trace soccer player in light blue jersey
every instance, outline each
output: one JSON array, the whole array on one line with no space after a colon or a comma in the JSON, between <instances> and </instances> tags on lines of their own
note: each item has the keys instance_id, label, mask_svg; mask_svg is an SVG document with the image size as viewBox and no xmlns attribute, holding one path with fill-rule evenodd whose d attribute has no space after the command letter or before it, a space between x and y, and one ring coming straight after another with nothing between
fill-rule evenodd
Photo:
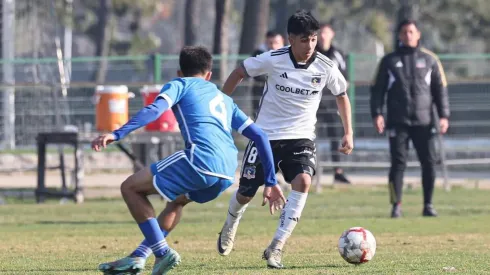
<instances>
[{"instance_id":1,"label":"soccer player in light blue jersey","mask_svg":"<svg viewBox=\"0 0 490 275\"><path fill-rule=\"evenodd\" d=\"M200 203L208 202L218 197L222 192L233 184L237 163L237 151L232 136L232 128L254 142L264 166L264 177L265 183L263 206L269 200L271 212L281 207L285 200L276 179L272 151L266 134L236 106L231 98L221 92L214 83L210 83L212 58L209 52L203 47L183 47L179 60L180 66L179 77L166 84L154 103L144 108L119 129L109 134L101 135L92 142L92 148L98 151L115 141L120 140L133 131L155 120L165 111L171 108L175 114L181 130L186 149L178 152L137 172L124 181L121 186L121 193L133 217L138 224L145 238L141 245L129 256L114 262L100 265L98 269L107 274L139 273L143 269L147 258L152 252L156 258L152 274L165 274L180 262L180 255L168 246L164 236L178 223L183 205L192 201ZM170 202L157 220L152 206L147 197L152 194L159 194Z\"/></svg>"}]
</instances>

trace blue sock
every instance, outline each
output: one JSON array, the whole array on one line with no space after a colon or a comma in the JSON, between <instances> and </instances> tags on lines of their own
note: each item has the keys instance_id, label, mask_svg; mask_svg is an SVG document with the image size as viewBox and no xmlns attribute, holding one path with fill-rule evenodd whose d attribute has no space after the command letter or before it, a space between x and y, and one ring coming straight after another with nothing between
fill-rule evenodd
<instances>
[{"instance_id":1,"label":"blue sock","mask_svg":"<svg viewBox=\"0 0 490 275\"><path fill-rule=\"evenodd\" d=\"M139 226L143 234L148 245L151 249L156 257L161 257L165 255L168 250L168 246L163 233L159 226L158 222L155 218L151 218L151 219L139 224Z\"/></svg>"},{"instance_id":2,"label":"blue sock","mask_svg":"<svg viewBox=\"0 0 490 275\"><path fill-rule=\"evenodd\" d=\"M153 253L151 249L148 245L148 243L145 239L130 255L132 257L136 257L147 258Z\"/></svg>"},{"instance_id":3,"label":"blue sock","mask_svg":"<svg viewBox=\"0 0 490 275\"><path fill-rule=\"evenodd\" d=\"M146 239L129 255L132 257L136 257L147 258L153 253L147 240ZM166 237L168 236L169 232L166 231L162 229L163 236Z\"/></svg>"}]
</instances>

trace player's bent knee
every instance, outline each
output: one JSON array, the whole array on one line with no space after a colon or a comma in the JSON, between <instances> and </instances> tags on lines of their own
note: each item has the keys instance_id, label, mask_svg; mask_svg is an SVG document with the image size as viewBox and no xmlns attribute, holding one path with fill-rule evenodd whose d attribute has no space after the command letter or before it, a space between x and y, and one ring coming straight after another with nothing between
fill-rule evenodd
<instances>
[{"instance_id":1,"label":"player's bent knee","mask_svg":"<svg viewBox=\"0 0 490 275\"><path fill-rule=\"evenodd\" d=\"M134 187L136 183L135 183L134 179L134 175L130 175L126 180L124 180L120 187L122 193L123 192L130 192L134 191L135 188Z\"/></svg>"},{"instance_id":2,"label":"player's bent knee","mask_svg":"<svg viewBox=\"0 0 490 275\"><path fill-rule=\"evenodd\" d=\"M311 183L311 175L310 175L306 173L301 173L297 175L294 180L295 181L301 184L306 185L310 185Z\"/></svg>"},{"instance_id":3,"label":"player's bent knee","mask_svg":"<svg viewBox=\"0 0 490 275\"><path fill-rule=\"evenodd\" d=\"M184 195L180 195L174 201L167 203L170 205L184 206L191 202L192 202L192 200L188 198Z\"/></svg>"},{"instance_id":4,"label":"player's bent knee","mask_svg":"<svg viewBox=\"0 0 490 275\"><path fill-rule=\"evenodd\" d=\"M157 193L153 185L153 175L150 169L145 168L128 177L121 185L120 189L122 194L126 194L137 193L146 195L155 194Z\"/></svg>"},{"instance_id":5,"label":"player's bent knee","mask_svg":"<svg viewBox=\"0 0 490 275\"><path fill-rule=\"evenodd\" d=\"M243 205L246 204L247 204L254 198L252 197L245 196L237 192L236 194L236 198L239 203Z\"/></svg>"},{"instance_id":6,"label":"player's bent knee","mask_svg":"<svg viewBox=\"0 0 490 275\"><path fill-rule=\"evenodd\" d=\"M292 185L292 189L296 191L303 192L308 192L309 189L311 185L311 177L309 174L305 173L301 173L297 175L296 176L291 183Z\"/></svg>"},{"instance_id":7,"label":"player's bent knee","mask_svg":"<svg viewBox=\"0 0 490 275\"><path fill-rule=\"evenodd\" d=\"M121 184L120 189L121 193L123 197L126 197L132 193L133 193L133 190L131 188L131 183L128 178Z\"/></svg>"},{"instance_id":8,"label":"player's bent knee","mask_svg":"<svg viewBox=\"0 0 490 275\"><path fill-rule=\"evenodd\" d=\"M240 184L237 193L236 197L239 203L243 204L247 203L252 200L258 190L260 186L259 184Z\"/></svg>"}]
</instances>

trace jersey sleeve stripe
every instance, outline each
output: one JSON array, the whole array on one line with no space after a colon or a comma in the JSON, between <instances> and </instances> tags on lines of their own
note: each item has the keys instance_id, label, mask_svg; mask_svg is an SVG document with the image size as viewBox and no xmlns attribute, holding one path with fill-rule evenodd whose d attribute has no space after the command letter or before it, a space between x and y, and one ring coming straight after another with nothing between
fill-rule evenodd
<instances>
[{"instance_id":1,"label":"jersey sleeve stripe","mask_svg":"<svg viewBox=\"0 0 490 275\"><path fill-rule=\"evenodd\" d=\"M289 52L289 47L285 47L285 48L278 49L271 52L272 54L276 53Z\"/></svg>"},{"instance_id":2,"label":"jersey sleeve stripe","mask_svg":"<svg viewBox=\"0 0 490 275\"><path fill-rule=\"evenodd\" d=\"M333 62L327 60L325 59L319 58L317 59L321 61L329 66L333 66Z\"/></svg>"},{"instance_id":3,"label":"jersey sleeve stripe","mask_svg":"<svg viewBox=\"0 0 490 275\"><path fill-rule=\"evenodd\" d=\"M283 48L272 51L273 53L278 52L290 51L289 50L289 48L287 47L285 48Z\"/></svg>"},{"instance_id":4,"label":"jersey sleeve stripe","mask_svg":"<svg viewBox=\"0 0 490 275\"><path fill-rule=\"evenodd\" d=\"M317 58L321 61L328 65L328 66L333 67L333 62L329 61L323 57L322 57L318 55L317 54Z\"/></svg>"},{"instance_id":5,"label":"jersey sleeve stripe","mask_svg":"<svg viewBox=\"0 0 490 275\"><path fill-rule=\"evenodd\" d=\"M343 57L338 51L334 51L334 54L336 58L339 63L340 68L343 70L345 70L346 66L346 63Z\"/></svg>"},{"instance_id":6,"label":"jersey sleeve stripe","mask_svg":"<svg viewBox=\"0 0 490 275\"><path fill-rule=\"evenodd\" d=\"M316 57L322 61L328 64L334 65L333 61L332 61L327 57L323 55L322 54L317 52L317 53Z\"/></svg>"},{"instance_id":7,"label":"jersey sleeve stripe","mask_svg":"<svg viewBox=\"0 0 490 275\"><path fill-rule=\"evenodd\" d=\"M244 64L244 62L243 60L240 64L240 65L243 69L245 73L247 76L247 77L251 77L250 76Z\"/></svg>"},{"instance_id":8,"label":"jersey sleeve stripe","mask_svg":"<svg viewBox=\"0 0 490 275\"><path fill-rule=\"evenodd\" d=\"M174 102L173 101L167 94L160 94L156 97L160 97L166 100L169 106L169 108L172 107Z\"/></svg>"},{"instance_id":9,"label":"jersey sleeve stripe","mask_svg":"<svg viewBox=\"0 0 490 275\"><path fill-rule=\"evenodd\" d=\"M289 47L284 47L286 48L282 48L271 52L271 56L277 56L289 53L290 49Z\"/></svg>"},{"instance_id":10,"label":"jersey sleeve stripe","mask_svg":"<svg viewBox=\"0 0 490 275\"><path fill-rule=\"evenodd\" d=\"M237 132L238 130L238 133L242 134L243 130L244 130L254 122L249 118L238 128Z\"/></svg>"},{"instance_id":11,"label":"jersey sleeve stripe","mask_svg":"<svg viewBox=\"0 0 490 275\"><path fill-rule=\"evenodd\" d=\"M271 56L278 56L283 55L288 53L288 51L283 51L285 52L275 52L271 53Z\"/></svg>"},{"instance_id":12,"label":"jersey sleeve stripe","mask_svg":"<svg viewBox=\"0 0 490 275\"><path fill-rule=\"evenodd\" d=\"M431 57L435 59L436 62L441 76L441 80L444 87L447 87L447 81L445 73L441 62L437 55L433 52L425 48L421 48L421 51L426 53L430 55Z\"/></svg>"}]
</instances>

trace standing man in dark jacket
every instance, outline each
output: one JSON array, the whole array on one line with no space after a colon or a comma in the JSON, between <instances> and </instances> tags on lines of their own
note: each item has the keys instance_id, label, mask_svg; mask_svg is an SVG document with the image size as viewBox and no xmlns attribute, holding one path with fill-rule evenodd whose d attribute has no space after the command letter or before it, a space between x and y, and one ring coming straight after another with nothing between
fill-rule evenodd
<instances>
[{"instance_id":1,"label":"standing man in dark jacket","mask_svg":"<svg viewBox=\"0 0 490 275\"><path fill-rule=\"evenodd\" d=\"M438 127L440 134L445 134L449 126L448 119L450 115L446 79L442 66L435 54L419 46L421 34L415 21L407 20L400 23L397 29L399 36L400 44L396 51L385 56L381 60L375 82L371 89L371 113L374 125L378 133L382 133L385 128L385 120L382 112L385 101L385 95L387 95L386 131L389 137L391 158L391 167L389 175L389 182L391 201L393 205L391 216L395 218L401 217L401 204L404 170L405 172L409 140L411 140L417 153L422 169L422 181L424 197L423 216L438 216L432 205L432 198L435 180L435 169L436 159L435 138ZM439 119L437 126L434 120L433 105L435 105Z\"/></svg>"},{"instance_id":2,"label":"standing man in dark jacket","mask_svg":"<svg viewBox=\"0 0 490 275\"><path fill-rule=\"evenodd\" d=\"M343 135L341 121L338 116L335 97L331 97L331 92L326 88L325 88L318 115L320 120L326 123L326 132L327 136L330 140L331 154L331 158L332 162L336 163L340 162L340 153L337 151L340 146L340 141ZM347 75L346 58L342 51L332 44L335 34L331 24L325 23L320 26L318 38L318 42L316 50L331 59L333 62L339 69L343 76L347 79ZM349 184L351 183L346 177L341 167L337 166L334 169L334 182L339 183Z\"/></svg>"}]
</instances>

